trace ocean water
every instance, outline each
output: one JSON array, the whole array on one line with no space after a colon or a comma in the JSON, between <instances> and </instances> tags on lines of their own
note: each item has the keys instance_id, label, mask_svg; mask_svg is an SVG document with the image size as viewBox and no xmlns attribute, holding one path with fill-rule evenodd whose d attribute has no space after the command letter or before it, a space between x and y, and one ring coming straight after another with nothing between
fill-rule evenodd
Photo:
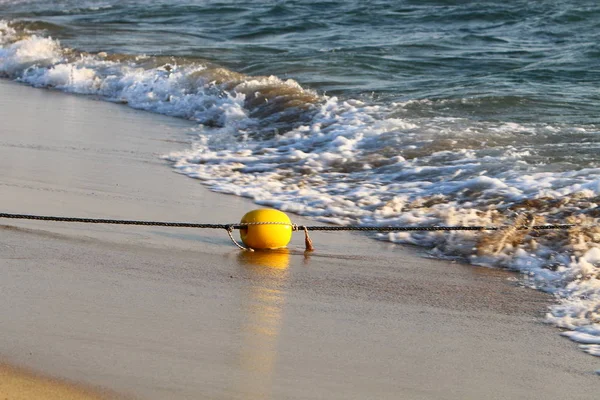
<instances>
[{"instance_id":1,"label":"ocean water","mask_svg":"<svg viewBox=\"0 0 600 400\"><path fill-rule=\"evenodd\" d=\"M337 224L390 225L495 225L575 223L580 226L566 231L526 232L508 228L502 232L402 233L378 234L377 239L426 246L431 255L521 271L526 285L556 294L557 302L549 311L546 320L568 330L564 333L589 353L600 356L600 3L585 0L495 1L406 0L348 1L184 1L132 0L76 1L0 0L0 76L34 86L87 95L140 109L196 121L191 149L165 155L176 170L202 182L213 190L252 198L254 202Z\"/></svg>"}]
</instances>

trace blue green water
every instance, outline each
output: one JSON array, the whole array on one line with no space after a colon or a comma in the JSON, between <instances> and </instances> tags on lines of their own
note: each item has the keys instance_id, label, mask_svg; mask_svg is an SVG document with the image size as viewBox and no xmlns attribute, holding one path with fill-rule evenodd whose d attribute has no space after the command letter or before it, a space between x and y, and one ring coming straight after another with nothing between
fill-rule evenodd
<instances>
[{"instance_id":1,"label":"blue green water","mask_svg":"<svg viewBox=\"0 0 600 400\"><path fill-rule=\"evenodd\" d=\"M388 102L414 99L453 100L468 98L480 99L476 106L457 103L439 105L413 110L425 114L519 121L550 121L578 123L598 123L600 68L600 4L595 1L518 0L512 1L238 1L8 1L0 2L0 18L50 22L52 35L66 45L83 50L131 54L171 55L212 61L235 71L253 75L274 75L295 80L320 92L350 97L371 96L375 101Z\"/></svg>"}]
</instances>

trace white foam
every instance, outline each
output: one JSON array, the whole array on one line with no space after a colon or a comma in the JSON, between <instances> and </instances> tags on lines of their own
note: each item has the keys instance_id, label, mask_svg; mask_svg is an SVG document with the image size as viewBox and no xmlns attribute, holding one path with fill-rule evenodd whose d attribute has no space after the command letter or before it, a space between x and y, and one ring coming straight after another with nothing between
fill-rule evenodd
<instances>
[{"instance_id":1,"label":"white foam","mask_svg":"<svg viewBox=\"0 0 600 400\"><path fill-rule=\"evenodd\" d=\"M49 38L45 38L33 36L30 38L13 43L4 48L0 49L0 72L9 76L13 76L29 68L44 68L55 64L60 58L60 46L58 42Z\"/></svg>"},{"instance_id":2,"label":"white foam","mask_svg":"<svg viewBox=\"0 0 600 400\"><path fill-rule=\"evenodd\" d=\"M563 332L562 335L567 337L574 341L579 343L586 344L600 345L600 336L597 336L589 334L579 332L575 331L569 331L567 332Z\"/></svg>"},{"instance_id":3,"label":"white foam","mask_svg":"<svg viewBox=\"0 0 600 400\"><path fill-rule=\"evenodd\" d=\"M14 29L10 27L6 21L2 20L0 20L0 45L3 45L8 42L14 37L16 33Z\"/></svg>"},{"instance_id":4,"label":"white foam","mask_svg":"<svg viewBox=\"0 0 600 400\"><path fill-rule=\"evenodd\" d=\"M126 103L132 107L163 114L195 120L206 124L233 127L241 120L246 127L257 122L249 117L244 105L246 95L267 88L271 90L279 87L281 91L302 90L296 82L291 80L283 81L275 77L245 78L239 74L241 80L234 83L233 89L221 87L208 76L196 74L207 69L203 64L169 65L167 69L160 66L149 68L143 66L146 57L120 62L107 60L105 54L93 55L83 53L79 55L71 50L62 48L58 40L33 35L14 41L16 35L4 21L0 27L0 32L6 32L11 36L0 49L0 74L37 87L49 87L67 92L102 96L108 100ZM226 81L223 86L231 85L232 81Z\"/></svg>"}]
</instances>

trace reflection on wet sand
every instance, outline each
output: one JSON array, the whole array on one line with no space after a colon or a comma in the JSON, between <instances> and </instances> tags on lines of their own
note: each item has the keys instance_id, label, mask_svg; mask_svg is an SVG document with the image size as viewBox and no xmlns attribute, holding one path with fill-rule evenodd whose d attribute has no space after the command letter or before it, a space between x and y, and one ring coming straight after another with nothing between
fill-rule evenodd
<instances>
[{"instance_id":1,"label":"reflection on wet sand","mask_svg":"<svg viewBox=\"0 0 600 400\"><path fill-rule=\"evenodd\" d=\"M277 356L277 349L278 337L281 329L283 309L289 272L288 268L290 255L287 249L269 251L241 252L238 257L240 267L247 278L248 285L243 287L243 292L241 296L244 319L241 326L242 344L239 356L239 367L242 372L238 390L248 399L268 399L273 397L271 391Z\"/></svg>"}]
</instances>

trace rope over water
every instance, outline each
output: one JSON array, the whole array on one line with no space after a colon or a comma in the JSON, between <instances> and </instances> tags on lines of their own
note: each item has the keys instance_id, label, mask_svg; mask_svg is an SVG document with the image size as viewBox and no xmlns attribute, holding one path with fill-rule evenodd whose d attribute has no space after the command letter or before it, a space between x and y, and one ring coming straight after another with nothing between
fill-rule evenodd
<instances>
[{"instance_id":1,"label":"rope over water","mask_svg":"<svg viewBox=\"0 0 600 400\"><path fill-rule=\"evenodd\" d=\"M518 230L554 230L569 229L579 225L573 224L556 224L534 225L506 226L395 226L314 226L300 225L284 222L258 222L227 224L208 224L181 222L172 222L152 221L105 219L49 216L21 214L0 213L0 218L62 222L71 222L82 223L150 226L207 229L222 229L226 230L231 240L238 248L248 251L253 251L253 249L242 246L234 239L232 234L235 229L243 229L251 225L286 225L291 226L293 231L304 231L306 251L315 250L307 231L360 231L393 232L440 231L496 231L510 228Z\"/></svg>"}]
</instances>

